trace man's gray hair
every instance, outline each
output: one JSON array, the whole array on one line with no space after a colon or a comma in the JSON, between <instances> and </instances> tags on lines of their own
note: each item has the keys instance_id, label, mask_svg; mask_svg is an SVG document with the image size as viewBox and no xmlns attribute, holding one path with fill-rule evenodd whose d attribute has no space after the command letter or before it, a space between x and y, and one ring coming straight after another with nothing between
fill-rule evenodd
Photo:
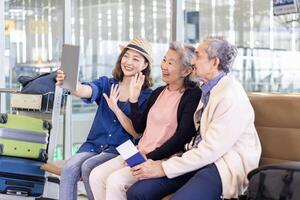
<instances>
[{"instance_id":1,"label":"man's gray hair","mask_svg":"<svg viewBox=\"0 0 300 200\"><path fill-rule=\"evenodd\" d=\"M185 44L181 42L175 41L174 41L169 44L169 49L173 50L174 51L179 55L180 60L181 64L180 62L181 67L185 68L192 67L191 63L194 56L195 48L191 45ZM184 84L185 88L195 87L195 82L193 82L189 77L191 76L187 76L184 80Z\"/></svg>"},{"instance_id":2,"label":"man's gray hair","mask_svg":"<svg viewBox=\"0 0 300 200\"><path fill-rule=\"evenodd\" d=\"M206 52L208 55L209 59L218 58L220 61L218 68L218 69L223 71L227 73L228 72L229 72L235 59L237 55L237 49L234 45L230 44L227 40L222 37L212 36L206 38L202 41L207 45Z\"/></svg>"}]
</instances>

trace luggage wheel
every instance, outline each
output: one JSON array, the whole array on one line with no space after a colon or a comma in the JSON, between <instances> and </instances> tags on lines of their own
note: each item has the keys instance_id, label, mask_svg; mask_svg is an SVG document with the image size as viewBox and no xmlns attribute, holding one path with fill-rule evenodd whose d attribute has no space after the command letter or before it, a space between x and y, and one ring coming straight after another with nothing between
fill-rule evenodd
<instances>
[{"instance_id":1,"label":"luggage wheel","mask_svg":"<svg viewBox=\"0 0 300 200\"><path fill-rule=\"evenodd\" d=\"M43 122L43 129L50 131L52 127L51 123L45 120Z\"/></svg>"},{"instance_id":2,"label":"luggage wheel","mask_svg":"<svg viewBox=\"0 0 300 200\"><path fill-rule=\"evenodd\" d=\"M8 115L7 114L3 114L3 112L0 116L0 123L4 124L7 123Z\"/></svg>"},{"instance_id":3,"label":"luggage wheel","mask_svg":"<svg viewBox=\"0 0 300 200\"><path fill-rule=\"evenodd\" d=\"M44 149L41 149L39 155L39 160L43 162L46 162L48 159L48 155Z\"/></svg>"}]
</instances>

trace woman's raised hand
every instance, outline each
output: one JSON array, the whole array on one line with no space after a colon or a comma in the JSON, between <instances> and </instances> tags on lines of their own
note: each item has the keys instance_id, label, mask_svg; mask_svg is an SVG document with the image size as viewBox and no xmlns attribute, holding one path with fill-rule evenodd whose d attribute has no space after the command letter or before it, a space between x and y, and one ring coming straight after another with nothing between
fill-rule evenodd
<instances>
[{"instance_id":1,"label":"woman's raised hand","mask_svg":"<svg viewBox=\"0 0 300 200\"><path fill-rule=\"evenodd\" d=\"M61 86L63 83L65 79L65 74L62 70L58 69L56 72L56 85Z\"/></svg>"},{"instance_id":2,"label":"woman's raised hand","mask_svg":"<svg viewBox=\"0 0 300 200\"><path fill-rule=\"evenodd\" d=\"M143 72L141 72L134 75L131 79L129 91L129 101L132 103L134 103L138 101L138 98L140 94L142 87L144 83L145 77L142 73Z\"/></svg>"},{"instance_id":3,"label":"woman's raised hand","mask_svg":"<svg viewBox=\"0 0 300 200\"><path fill-rule=\"evenodd\" d=\"M117 104L120 97L119 85L114 85L114 84L111 86L110 95L108 98L107 94L103 93L104 98L105 98L108 105L111 110L115 113L116 113L119 108Z\"/></svg>"}]
</instances>

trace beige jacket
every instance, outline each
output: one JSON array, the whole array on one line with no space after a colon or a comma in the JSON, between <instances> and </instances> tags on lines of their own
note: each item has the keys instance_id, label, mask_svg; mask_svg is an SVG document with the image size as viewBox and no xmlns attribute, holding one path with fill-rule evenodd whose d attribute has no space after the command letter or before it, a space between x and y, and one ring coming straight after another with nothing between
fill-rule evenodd
<instances>
[{"instance_id":1,"label":"beige jacket","mask_svg":"<svg viewBox=\"0 0 300 200\"><path fill-rule=\"evenodd\" d=\"M218 169L222 181L224 198L232 198L236 197L246 189L247 183L247 173L258 166L261 153L261 146L254 124L254 112L246 93L240 83L231 75L227 75L223 77L211 91L208 104L204 110L201 119L201 135L202 139L197 147L186 152L180 157L173 157L163 162L162 165L165 173L168 178L173 178L201 168L211 163L215 163ZM194 115L194 122L197 129L196 117L203 105L201 100Z\"/></svg>"}]
</instances>

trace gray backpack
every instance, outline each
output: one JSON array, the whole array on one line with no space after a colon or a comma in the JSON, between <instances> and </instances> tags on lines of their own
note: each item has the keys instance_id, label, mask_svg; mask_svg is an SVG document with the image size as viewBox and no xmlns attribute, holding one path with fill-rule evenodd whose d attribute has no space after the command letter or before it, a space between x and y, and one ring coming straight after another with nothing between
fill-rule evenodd
<instances>
[{"instance_id":1,"label":"gray backpack","mask_svg":"<svg viewBox=\"0 0 300 200\"><path fill-rule=\"evenodd\" d=\"M286 162L288 163L276 164L262 166L253 170L248 174L249 184L247 195L246 199L251 200L300 200L300 162Z\"/></svg>"}]
</instances>

